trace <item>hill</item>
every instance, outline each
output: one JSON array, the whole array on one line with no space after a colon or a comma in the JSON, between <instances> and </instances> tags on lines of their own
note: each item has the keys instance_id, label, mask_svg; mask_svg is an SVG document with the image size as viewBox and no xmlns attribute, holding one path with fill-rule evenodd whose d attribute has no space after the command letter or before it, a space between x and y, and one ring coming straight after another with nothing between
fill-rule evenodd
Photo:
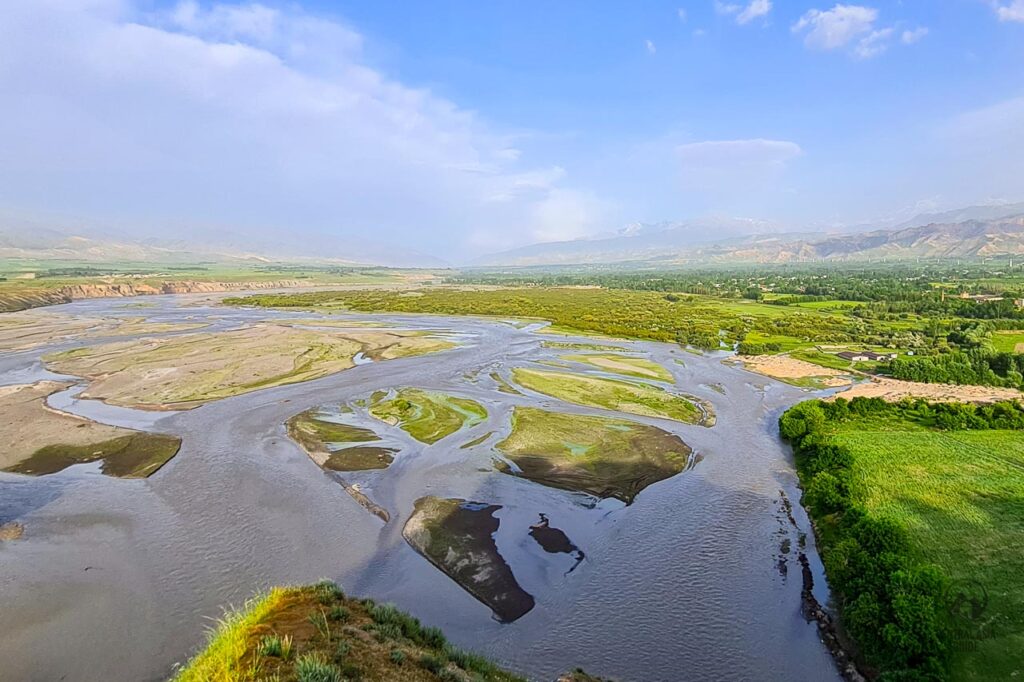
<instances>
[{"instance_id":1,"label":"hill","mask_svg":"<svg viewBox=\"0 0 1024 682\"><path fill-rule=\"evenodd\" d=\"M923 222L929 216L922 216L902 227L853 233L789 233L776 231L711 241L709 236L720 236L742 223L719 220L680 223L659 229L655 226L614 237L533 245L485 257L477 262L483 266L515 266L635 263L658 265L680 265L690 263L750 263L773 264L832 260L841 261L937 259L978 259L999 256L1024 255L1024 204L1001 208L1018 212L996 217L977 217L955 222ZM985 215L1001 211L988 207L941 214L938 218L958 218L968 215ZM749 221L750 226L766 226Z\"/></svg>"}]
</instances>

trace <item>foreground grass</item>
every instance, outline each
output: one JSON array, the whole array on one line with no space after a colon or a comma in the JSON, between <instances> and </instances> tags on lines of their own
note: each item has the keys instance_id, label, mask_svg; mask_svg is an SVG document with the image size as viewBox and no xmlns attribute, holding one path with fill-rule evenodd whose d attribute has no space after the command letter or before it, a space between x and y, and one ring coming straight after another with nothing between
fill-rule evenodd
<instances>
[{"instance_id":1,"label":"foreground grass","mask_svg":"<svg viewBox=\"0 0 1024 682\"><path fill-rule=\"evenodd\" d=\"M691 400L653 386L609 379L556 372L515 368L512 377L520 386L572 403L644 416L670 419L692 424L702 423L709 426L713 421L709 406L702 410Z\"/></svg>"},{"instance_id":2,"label":"foreground grass","mask_svg":"<svg viewBox=\"0 0 1024 682\"><path fill-rule=\"evenodd\" d=\"M375 395L369 407L370 414L390 424L397 425L421 442L431 444L466 427L481 423L487 416L486 409L475 401L439 393L410 388L405 388L392 395Z\"/></svg>"},{"instance_id":3,"label":"foreground grass","mask_svg":"<svg viewBox=\"0 0 1024 682\"><path fill-rule=\"evenodd\" d=\"M512 419L512 430L509 436L495 446L515 463L524 478L556 488L589 493L601 498L615 497L629 505L646 486L684 471L690 462L691 449L678 437L655 427L625 420L575 415L516 406ZM505 473L512 473L511 469L504 468Z\"/></svg>"},{"instance_id":4,"label":"foreground grass","mask_svg":"<svg viewBox=\"0 0 1024 682\"><path fill-rule=\"evenodd\" d=\"M452 647L439 629L428 627L393 606L349 598L333 583L326 582L307 587L274 589L221 619L204 650L175 675L172 682L342 682L349 679L370 682L469 682L477 680L488 682L526 682L523 678L498 668L483 657Z\"/></svg>"}]
</instances>

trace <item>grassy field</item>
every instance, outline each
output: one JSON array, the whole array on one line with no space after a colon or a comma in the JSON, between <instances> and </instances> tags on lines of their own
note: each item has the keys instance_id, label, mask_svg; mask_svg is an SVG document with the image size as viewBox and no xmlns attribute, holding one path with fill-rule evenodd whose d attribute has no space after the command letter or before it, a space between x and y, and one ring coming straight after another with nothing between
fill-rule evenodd
<instances>
[{"instance_id":1,"label":"grassy field","mask_svg":"<svg viewBox=\"0 0 1024 682\"><path fill-rule=\"evenodd\" d=\"M576 404L644 416L670 419L689 423L711 425L710 406L703 410L689 399L656 387L638 383L573 374L517 368L513 370L513 380L525 388Z\"/></svg>"},{"instance_id":2,"label":"grassy field","mask_svg":"<svg viewBox=\"0 0 1024 682\"><path fill-rule=\"evenodd\" d=\"M1024 331L998 331L993 334L992 341L993 346L997 351L1004 352L1020 353L1024 352Z\"/></svg>"},{"instance_id":3,"label":"grassy field","mask_svg":"<svg viewBox=\"0 0 1024 682\"><path fill-rule=\"evenodd\" d=\"M387 291L316 292L253 296L240 300L248 304L272 307L347 309L372 312L399 312L480 315L550 320L554 328L573 333L585 332L615 338L638 338L683 343L705 348L718 348L724 343L734 343L753 332L755 339L778 340L787 349L827 342L855 342L887 345L895 335L920 322L867 320L851 315L848 310L821 310L796 306L781 306L742 300L693 295L678 296L648 291L629 291L621 289L538 287L471 290L447 287L420 289L415 296Z\"/></svg>"},{"instance_id":4,"label":"grassy field","mask_svg":"<svg viewBox=\"0 0 1024 682\"><path fill-rule=\"evenodd\" d=\"M835 438L855 452L853 475L868 495L864 503L871 512L897 521L909 531L913 546L924 560L940 565L952 579L954 588L986 603L980 614L964 623L965 629L953 658L953 678L960 680L1005 680L1024 673L1024 485L1024 434L1018 431L972 431L934 432L915 425L886 423L871 425L853 423L842 428Z\"/></svg>"},{"instance_id":5,"label":"grassy field","mask_svg":"<svg viewBox=\"0 0 1024 682\"><path fill-rule=\"evenodd\" d=\"M421 442L431 444L462 429L482 422L487 416L486 409L477 402L440 393L405 387L392 395L375 395L369 407L370 414L383 421L400 427Z\"/></svg>"},{"instance_id":6,"label":"grassy field","mask_svg":"<svg viewBox=\"0 0 1024 682\"><path fill-rule=\"evenodd\" d=\"M316 462L326 469L345 472L387 468L391 463L396 450L372 444L378 441L378 437L372 430L340 423L336 414L323 408L313 408L291 418L287 423L288 432Z\"/></svg>"},{"instance_id":7,"label":"grassy field","mask_svg":"<svg viewBox=\"0 0 1024 682\"><path fill-rule=\"evenodd\" d=\"M613 354L573 354L561 356L564 360L586 364L605 371L632 377L670 382L673 380L672 374L659 364L646 359Z\"/></svg>"},{"instance_id":8,"label":"grassy field","mask_svg":"<svg viewBox=\"0 0 1024 682\"><path fill-rule=\"evenodd\" d=\"M482 657L450 646L440 629L428 627L391 605L349 598L333 583L325 582L309 587L275 588L264 596L250 601L243 609L227 613L210 636L208 645L173 677L173 682L338 682L360 680L367 682L436 682L440 680L481 680L485 682L525 682L521 677L498 668Z\"/></svg>"},{"instance_id":9,"label":"grassy field","mask_svg":"<svg viewBox=\"0 0 1024 682\"><path fill-rule=\"evenodd\" d=\"M688 464L691 450L679 437L655 427L625 420L573 415L533 408L515 407L510 436L495 446L518 466L523 477L556 488L586 492L601 498L613 497L630 504L646 486L682 472Z\"/></svg>"}]
</instances>

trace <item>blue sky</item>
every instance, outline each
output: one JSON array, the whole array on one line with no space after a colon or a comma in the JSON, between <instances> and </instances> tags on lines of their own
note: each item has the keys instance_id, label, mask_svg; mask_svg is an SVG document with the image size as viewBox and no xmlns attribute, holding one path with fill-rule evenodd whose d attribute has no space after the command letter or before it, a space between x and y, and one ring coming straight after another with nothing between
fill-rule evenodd
<instances>
[{"instance_id":1,"label":"blue sky","mask_svg":"<svg viewBox=\"0 0 1024 682\"><path fill-rule=\"evenodd\" d=\"M0 111L0 136L17 141L0 152L0 217L125 226L158 232L180 226L266 233L294 230L370 235L455 260L532 241L573 238L614 231L629 223L669 221L711 214L762 219L774 229L815 229L910 217L913 213L1024 197L1024 0L915 0L859 3L698 0L686 2L368 2L312 0L284 3L112 0L28 0L3 4L0 16L0 99L16 104Z\"/></svg>"}]
</instances>

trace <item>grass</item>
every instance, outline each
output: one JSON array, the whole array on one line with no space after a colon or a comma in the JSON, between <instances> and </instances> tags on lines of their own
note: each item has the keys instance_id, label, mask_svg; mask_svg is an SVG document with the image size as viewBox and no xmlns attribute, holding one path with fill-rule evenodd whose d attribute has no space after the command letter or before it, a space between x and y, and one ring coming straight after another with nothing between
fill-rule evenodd
<instances>
[{"instance_id":1,"label":"grass","mask_svg":"<svg viewBox=\"0 0 1024 682\"><path fill-rule=\"evenodd\" d=\"M452 287L421 289L416 296L379 290L261 295L242 299L252 305L328 309L339 307L368 312L394 312L478 315L543 319L553 322L544 332L592 336L605 339L637 338L680 343L713 349L737 342L744 334L749 339L777 342L786 350L818 343L854 342L887 345L901 326L909 328L923 327L923 322L905 323L859 319L846 310L825 310L796 306L782 306L708 296L689 295L671 300L661 292L595 288L533 287L469 290Z\"/></svg>"},{"instance_id":2,"label":"grass","mask_svg":"<svg viewBox=\"0 0 1024 682\"><path fill-rule=\"evenodd\" d=\"M794 351L789 353L790 357L797 359L827 368L842 371L848 371L851 367L851 362L843 359L834 354L824 352L814 349L803 349Z\"/></svg>"},{"instance_id":3,"label":"grass","mask_svg":"<svg viewBox=\"0 0 1024 682\"><path fill-rule=\"evenodd\" d=\"M374 396L369 407L370 414L390 424L397 425L419 441L431 444L466 427L470 427L480 423L487 418L486 409L475 401L440 393L411 388L404 388L389 396Z\"/></svg>"},{"instance_id":4,"label":"grass","mask_svg":"<svg viewBox=\"0 0 1024 682\"><path fill-rule=\"evenodd\" d=\"M708 423L710 419L710 407L706 408L707 415L692 400L653 386L609 379L556 372L517 368L513 370L513 379L523 387L575 404L617 411L635 415L670 419L692 424Z\"/></svg>"},{"instance_id":5,"label":"grass","mask_svg":"<svg viewBox=\"0 0 1024 682\"><path fill-rule=\"evenodd\" d=\"M8 468L8 472L32 475L43 475L55 473L73 465L102 460L101 470L103 474L123 478L145 478L156 472L179 451L181 442L179 438L167 435L136 432L99 443L82 445L56 444L43 447L28 458Z\"/></svg>"},{"instance_id":6,"label":"grass","mask_svg":"<svg viewBox=\"0 0 1024 682\"><path fill-rule=\"evenodd\" d=\"M1019 353L1024 352L1024 331L996 331L992 337L992 344L995 350L1002 352Z\"/></svg>"},{"instance_id":7,"label":"grass","mask_svg":"<svg viewBox=\"0 0 1024 682\"><path fill-rule=\"evenodd\" d=\"M669 371L660 365L647 359L613 354L577 354L561 356L565 360L589 365L602 370L627 376L645 379L653 379L666 382L673 382L673 376Z\"/></svg>"},{"instance_id":8,"label":"grass","mask_svg":"<svg viewBox=\"0 0 1024 682\"><path fill-rule=\"evenodd\" d=\"M687 468L692 450L678 437L656 427L619 419L573 415L534 408L516 407L513 413L511 434L496 446L516 465L522 477L547 486L588 493L601 498L614 497L629 505L643 489L656 482L674 476ZM513 473L510 468L504 467L505 473Z\"/></svg>"},{"instance_id":9,"label":"grass","mask_svg":"<svg viewBox=\"0 0 1024 682\"><path fill-rule=\"evenodd\" d=\"M378 436L371 430L338 422L341 411L318 406L288 419L287 426L289 436L299 443L308 454L324 468L335 471L360 471L387 468L392 462L397 450L370 444L378 441Z\"/></svg>"},{"instance_id":10,"label":"grass","mask_svg":"<svg viewBox=\"0 0 1024 682\"><path fill-rule=\"evenodd\" d=\"M955 589L986 603L980 616L961 622L962 630L953 659L952 680L1006 680L1024 671L1024 556L1024 438L1019 431L931 431L914 424L890 420L867 422L860 420L847 424L833 437L855 453L853 472L860 488L866 491L865 507L874 514L893 519L908 530L913 547L923 560L941 566L951 578Z\"/></svg>"},{"instance_id":11,"label":"grass","mask_svg":"<svg viewBox=\"0 0 1024 682\"><path fill-rule=\"evenodd\" d=\"M492 682L525 682L523 678L499 668L480 656L463 652L451 646L438 629L423 626L418 620L392 606L348 598L339 590L329 590L322 583L314 586L274 589L265 595L251 600L241 610L228 612L211 633L206 647L174 676L173 682L254 682L274 680L281 682L339 682L346 680L413 682L435 682L439 679ZM329 613L335 608L344 608L351 616L343 622L321 618L325 610ZM394 636L382 642L372 634L382 625ZM430 669L409 663L425 657L432 659Z\"/></svg>"}]
</instances>

